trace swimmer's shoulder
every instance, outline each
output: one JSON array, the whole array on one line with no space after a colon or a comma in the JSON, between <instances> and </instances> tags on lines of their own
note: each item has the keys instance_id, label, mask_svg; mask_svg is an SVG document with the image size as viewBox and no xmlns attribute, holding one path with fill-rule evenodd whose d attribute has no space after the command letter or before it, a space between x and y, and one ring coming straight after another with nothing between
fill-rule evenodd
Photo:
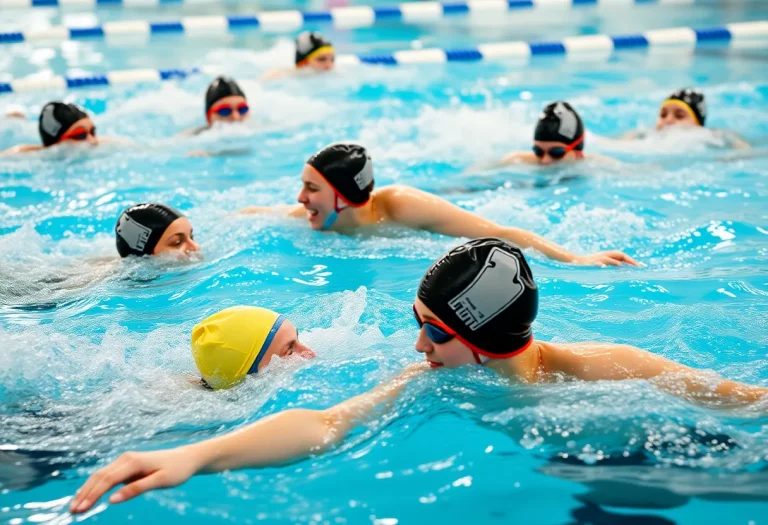
<instances>
[{"instance_id":1,"label":"swimmer's shoulder","mask_svg":"<svg viewBox=\"0 0 768 525\"><path fill-rule=\"evenodd\" d=\"M611 355L617 351L635 349L629 346L611 343L587 342L564 343L538 342L541 351L543 367L549 372L563 373L574 376L582 376L596 360L610 359Z\"/></svg>"},{"instance_id":2,"label":"swimmer's shoulder","mask_svg":"<svg viewBox=\"0 0 768 525\"><path fill-rule=\"evenodd\" d=\"M537 162L536 156L531 152L519 151L515 151L517 152L512 152L506 155L499 161L498 165L501 166L516 164L536 164Z\"/></svg>"},{"instance_id":3,"label":"swimmer's shoulder","mask_svg":"<svg viewBox=\"0 0 768 525\"><path fill-rule=\"evenodd\" d=\"M727 147L734 149L749 149L753 146L749 143L744 138L734 131L730 130L717 128L712 130L713 133L724 142Z\"/></svg>"}]
</instances>

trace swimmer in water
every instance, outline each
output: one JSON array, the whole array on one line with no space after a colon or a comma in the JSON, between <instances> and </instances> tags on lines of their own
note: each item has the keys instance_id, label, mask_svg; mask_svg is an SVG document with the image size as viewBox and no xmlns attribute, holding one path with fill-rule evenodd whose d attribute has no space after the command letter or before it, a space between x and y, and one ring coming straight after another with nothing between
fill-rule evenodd
<instances>
[{"instance_id":1,"label":"swimmer in water","mask_svg":"<svg viewBox=\"0 0 768 525\"><path fill-rule=\"evenodd\" d=\"M42 145L25 144L16 146L4 151L0 155L14 155L39 151L53 146L62 145L85 144L91 146L96 146L108 140L103 138L96 138L96 127L92 120L83 109L72 103L67 104L60 102L50 102L43 107L40 115L38 128L41 139Z\"/></svg>"},{"instance_id":2,"label":"swimmer in water","mask_svg":"<svg viewBox=\"0 0 768 525\"><path fill-rule=\"evenodd\" d=\"M274 357L285 358L295 354L308 360L316 356L314 351L300 342L298 330L286 317L268 309L250 306L237 306L225 309L206 318L193 328L191 340L193 358L201 374L204 385L215 390L229 388L238 384L248 376L263 370Z\"/></svg>"},{"instance_id":3,"label":"swimmer in water","mask_svg":"<svg viewBox=\"0 0 768 525\"><path fill-rule=\"evenodd\" d=\"M455 237L477 238L491 235L503 238L523 248L532 248L552 259L573 264L601 266L639 265L634 259L619 251L609 251L588 255L577 255L531 232L519 228L502 226L456 206L434 195L411 187L396 185L374 190L373 163L365 148L356 144L341 143L326 147L309 158L302 172L303 187L297 197L299 205L284 207L251 207L243 209L240 213L259 213L282 211L293 217L306 217L311 228L318 230L349 231L361 227L390 223Z\"/></svg>"},{"instance_id":4,"label":"swimmer in water","mask_svg":"<svg viewBox=\"0 0 768 525\"><path fill-rule=\"evenodd\" d=\"M279 78L298 73L316 73L329 71L333 69L335 64L335 51L331 42L319 33L306 31L299 34L295 42L296 47L295 56L295 68L291 69L280 69L269 72L262 77L262 80L267 80Z\"/></svg>"},{"instance_id":5,"label":"swimmer in water","mask_svg":"<svg viewBox=\"0 0 768 525\"><path fill-rule=\"evenodd\" d=\"M612 161L605 157L591 154L587 156L584 152L585 140L585 129L581 118L574 108L566 101L556 101L546 106L540 116L534 131L534 140L531 152L513 152L505 156L493 168L512 164L533 164L543 166L580 161L588 158L604 161Z\"/></svg>"},{"instance_id":6,"label":"swimmer in water","mask_svg":"<svg viewBox=\"0 0 768 525\"><path fill-rule=\"evenodd\" d=\"M250 118L250 109L245 94L240 87L232 78L219 76L210 83L207 89L205 99L205 112L206 124L182 133L186 135L197 135L210 129L218 123L234 123L246 121Z\"/></svg>"},{"instance_id":7,"label":"swimmer in water","mask_svg":"<svg viewBox=\"0 0 768 525\"><path fill-rule=\"evenodd\" d=\"M269 416L233 432L211 439L167 450L127 453L92 475L72 499L70 510L74 513L86 512L114 486L127 484L109 497L110 503L120 503L151 490L180 485L196 474L280 465L312 454L321 453L341 442L352 429L375 413L378 406L395 399L409 381L430 369L455 368L467 365L481 365L523 384L535 384L560 381L564 378L586 381L648 380L675 395L697 401L713 401L738 405L751 403L768 397L768 388L746 385L682 365L658 355L630 346L606 343L551 343L535 340L531 327L538 310L538 289L527 261L519 249L500 239L484 238L470 241L450 251L435 262L422 278L412 309L419 330L415 350L425 356L425 362L411 365L393 380L324 410L290 409Z\"/></svg>"},{"instance_id":8,"label":"swimmer in water","mask_svg":"<svg viewBox=\"0 0 768 525\"><path fill-rule=\"evenodd\" d=\"M194 239L193 231L191 223L182 213L167 205L154 203L145 203L133 206L122 212L115 226L116 245L119 255L123 258L133 255L138 256L167 254L165 255L187 256L200 251L200 246Z\"/></svg>"},{"instance_id":9,"label":"swimmer in water","mask_svg":"<svg viewBox=\"0 0 768 525\"><path fill-rule=\"evenodd\" d=\"M672 93L661 105L655 126L655 132L663 132L672 129L685 129L704 128L707 116L707 107L704 94L700 91L695 89L682 89ZM713 130L716 136L723 139L731 148L742 149L750 148L750 144L733 131L719 130ZM621 138L626 139L642 139L649 136L649 132L642 130L637 130L628 133Z\"/></svg>"}]
</instances>

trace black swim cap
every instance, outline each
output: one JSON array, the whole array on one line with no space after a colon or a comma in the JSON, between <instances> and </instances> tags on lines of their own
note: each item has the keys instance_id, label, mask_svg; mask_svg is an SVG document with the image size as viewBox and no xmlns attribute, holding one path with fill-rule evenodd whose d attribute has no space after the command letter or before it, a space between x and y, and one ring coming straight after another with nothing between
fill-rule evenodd
<instances>
[{"instance_id":1,"label":"black swim cap","mask_svg":"<svg viewBox=\"0 0 768 525\"><path fill-rule=\"evenodd\" d=\"M578 114L569 103L562 101L556 101L546 106L543 111L536 126L534 136L534 140L560 142L569 145L583 137L584 133L584 128L582 120ZM584 140L573 149L580 151L584 149Z\"/></svg>"},{"instance_id":2,"label":"black swim cap","mask_svg":"<svg viewBox=\"0 0 768 525\"><path fill-rule=\"evenodd\" d=\"M178 218L183 217L183 214L171 207L163 204L147 203L133 206L122 212L115 227L116 237L116 248L122 258L131 255L151 255L167 227Z\"/></svg>"},{"instance_id":3,"label":"black swim cap","mask_svg":"<svg viewBox=\"0 0 768 525\"><path fill-rule=\"evenodd\" d=\"M318 32L301 32L296 39L296 48L295 63L297 66L302 62L308 59L323 48L331 48L328 50L333 50L331 42Z\"/></svg>"},{"instance_id":4,"label":"black swim cap","mask_svg":"<svg viewBox=\"0 0 768 525\"><path fill-rule=\"evenodd\" d=\"M39 119L39 133L44 146L49 146L58 142L61 138L75 122L84 118L88 118L88 116L81 108L74 104L67 104L60 102L50 102L43 107Z\"/></svg>"},{"instance_id":5,"label":"black swim cap","mask_svg":"<svg viewBox=\"0 0 768 525\"><path fill-rule=\"evenodd\" d=\"M449 327L469 343L475 346L473 350L488 357L499 358L511 357L525 350L533 340L531 325L536 318L538 307L538 290L530 268L520 249L503 240L495 238L480 238L465 243L441 257L430 267L420 282L417 297Z\"/></svg>"},{"instance_id":6,"label":"black swim cap","mask_svg":"<svg viewBox=\"0 0 768 525\"><path fill-rule=\"evenodd\" d=\"M230 77L219 76L209 84L206 94L206 115L216 102L228 96L240 96L245 98L245 95L237 83Z\"/></svg>"},{"instance_id":7,"label":"black swim cap","mask_svg":"<svg viewBox=\"0 0 768 525\"><path fill-rule=\"evenodd\" d=\"M335 190L338 195L350 206L357 207L364 205L370 198L374 185L372 160L364 147L349 143L339 143L328 146L316 153L308 159L307 163L315 169Z\"/></svg>"},{"instance_id":8,"label":"black swim cap","mask_svg":"<svg viewBox=\"0 0 768 525\"><path fill-rule=\"evenodd\" d=\"M707 109L704 94L698 90L692 89L681 89L671 94L665 101L680 101L691 111L697 122L700 126L704 126L707 113Z\"/></svg>"}]
</instances>

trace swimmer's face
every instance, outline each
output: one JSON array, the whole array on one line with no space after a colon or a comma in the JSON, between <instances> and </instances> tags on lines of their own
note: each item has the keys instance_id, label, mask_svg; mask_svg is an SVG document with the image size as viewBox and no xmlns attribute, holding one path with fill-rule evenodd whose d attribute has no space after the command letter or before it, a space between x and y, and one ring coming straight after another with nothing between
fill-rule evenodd
<instances>
[{"instance_id":1,"label":"swimmer's face","mask_svg":"<svg viewBox=\"0 0 768 525\"><path fill-rule=\"evenodd\" d=\"M77 121L69 127L58 142L60 144L79 144L98 145L99 142L96 136L96 129L94 123L90 118L86 117Z\"/></svg>"},{"instance_id":2,"label":"swimmer's face","mask_svg":"<svg viewBox=\"0 0 768 525\"><path fill-rule=\"evenodd\" d=\"M245 98L241 96L229 96L221 99L214 103L207 114L210 124L217 122L239 122L248 120L250 113L248 104Z\"/></svg>"},{"instance_id":3,"label":"swimmer's face","mask_svg":"<svg viewBox=\"0 0 768 525\"><path fill-rule=\"evenodd\" d=\"M434 368L444 367L449 368L454 368L468 364L476 363L472 350L463 343L456 337L443 344L438 344L431 340L426 331L426 327L422 326L415 344L415 349L425 355L425 358L430 364ZM414 306L416 313L422 321L436 321L437 323L444 324L438 317L417 298L415 301Z\"/></svg>"},{"instance_id":4,"label":"swimmer's face","mask_svg":"<svg viewBox=\"0 0 768 525\"><path fill-rule=\"evenodd\" d=\"M273 357L286 358L294 354L306 359L311 359L316 357L316 353L311 349L299 341L299 335L297 329L291 322L286 319L279 328L258 367L258 372L267 366Z\"/></svg>"},{"instance_id":5,"label":"swimmer's face","mask_svg":"<svg viewBox=\"0 0 768 525\"><path fill-rule=\"evenodd\" d=\"M314 56L309 60L308 65L312 70L320 72L323 71L328 71L334 68L335 60L335 53L332 51L325 51Z\"/></svg>"},{"instance_id":6,"label":"swimmer's face","mask_svg":"<svg viewBox=\"0 0 768 525\"><path fill-rule=\"evenodd\" d=\"M166 229L157 244L152 255L158 255L163 253L170 254L187 255L200 250L200 246L194 239L192 225L186 217L180 217L171 223Z\"/></svg>"},{"instance_id":7,"label":"swimmer's face","mask_svg":"<svg viewBox=\"0 0 768 525\"><path fill-rule=\"evenodd\" d=\"M329 215L335 211L336 194L333 189L317 172L314 168L307 164L304 167L302 174L302 188L296 200L305 207L308 220L312 229L322 229L325 222Z\"/></svg>"},{"instance_id":8,"label":"swimmer's face","mask_svg":"<svg viewBox=\"0 0 768 525\"><path fill-rule=\"evenodd\" d=\"M568 152L568 145L564 143L555 141L535 141L533 145L537 164L540 165L550 165L559 162L569 162L582 158L581 153L572 149ZM537 152L544 154L540 157Z\"/></svg>"},{"instance_id":9,"label":"swimmer's face","mask_svg":"<svg viewBox=\"0 0 768 525\"><path fill-rule=\"evenodd\" d=\"M692 127L698 125L690 109L686 108L683 103L675 101L667 101L660 108L656 124L656 131L660 130L672 126Z\"/></svg>"}]
</instances>

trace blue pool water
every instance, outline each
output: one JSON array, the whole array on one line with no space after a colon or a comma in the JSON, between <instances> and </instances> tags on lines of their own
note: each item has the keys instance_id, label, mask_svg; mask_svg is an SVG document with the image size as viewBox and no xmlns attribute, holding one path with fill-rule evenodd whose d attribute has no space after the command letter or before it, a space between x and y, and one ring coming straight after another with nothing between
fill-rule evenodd
<instances>
[{"instance_id":1,"label":"blue pool water","mask_svg":"<svg viewBox=\"0 0 768 525\"><path fill-rule=\"evenodd\" d=\"M217 435L287 407L327 407L384 381L419 357L412 347L417 332L409 309L419 279L430 263L460 240L395 228L346 236L313 232L300 220L232 215L241 206L294 202L303 160L327 143L350 138L371 149L378 187L395 182L421 187L500 223L531 229L581 254L618 247L645 263L644 268L611 270L571 267L529 254L542 299L535 332L543 341L621 341L744 382L768 386L768 243L768 110L765 49L704 48L693 55L625 53L604 64L540 60L523 70L503 63L359 69L306 81L292 79L261 85L253 79L274 64L291 59L288 39L255 34L227 41L199 42L168 38L146 47L114 48L94 41L53 47L15 46L0 55L0 79L43 72L204 65L240 78L255 112L249 125L187 140L173 134L201 123L205 76L165 85L2 96L0 112L18 105L31 116L27 121L0 120L0 149L38 140L34 116L49 99L65 96L92 111L101 135L130 138L139 146L0 159L0 523L73 523L66 511L69 498L90 472L127 450L164 448ZM763 524L768 516L768 406L721 410L691 405L640 381L519 386L480 368L433 372L415 382L392 408L326 455L275 468L201 476L176 489L151 494L120 506L99 505L85 520L103 523L373 523L379 525L422 523L713 523ZM766 18L765 3L689 8L638 5L633 17L590 8L543 20L528 13L480 26L457 20L431 26L390 26L331 33L341 52L366 52L484 41L543 38ZM320 357L312 361L278 360L263 374L228 392L208 392L195 386L188 336L194 323L218 309L237 304L260 304L288 315ZM169 203L189 215L205 259L181 266L166 261L114 262L113 222L127 205L148 200ZM587 150L621 159L619 167L584 163L543 172L522 166L481 173L466 168L530 146L531 130L542 105L566 97L579 109L588 127ZM703 87L708 97L710 127L735 130L756 146L749 156L734 157L709 130L622 143L612 140L628 130L651 127L660 99L686 84ZM187 151L235 146L253 149L246 157L189 159ZM62 22L56 10L20 11L18 21ZM157 17L157 11L98 11L99 20ZM166 17L200 12L175 6L163 12Z\"/></svg>"}]
</instances>

